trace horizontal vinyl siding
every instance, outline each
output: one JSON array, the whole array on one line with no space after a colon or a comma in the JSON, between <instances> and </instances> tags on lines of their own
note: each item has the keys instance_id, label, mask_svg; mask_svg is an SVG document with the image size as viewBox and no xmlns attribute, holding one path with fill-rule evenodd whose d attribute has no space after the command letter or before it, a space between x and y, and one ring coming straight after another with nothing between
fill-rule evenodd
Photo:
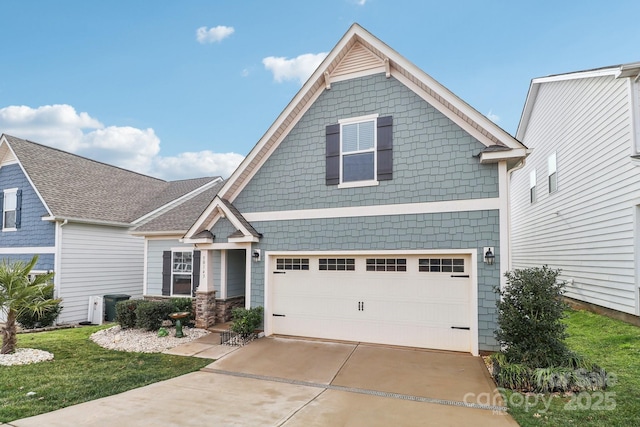
<instances>
[{"instance_id":1,"label":"horizontal vinyl siding","mask_svg":"<svg viewBox=\"0 0 640 427\"><path fill-rule=\"evenodd\" d=\"M64 309L58 321L62 323L86 321L89 297L93 295L117 294L122 293L141 298L143 286L143 253L144 243L143 238L129 235L125 229L69 223L62 228L62 250L60 278L59 296L63 298Z\"/></svg>"},{"instance_id":2,"label":"horizontal vinyl siding","mask_svg":"<svg viewBox=\"0 0 640 427\"><path fill-rule=\"evenodd\" d=\"M561 278L568 281L567 296L636 315L635 243L634 234L636 204L640 203L639 168L630 161L632 146L627 81L605 77L543 83L541 84L523 143L533 150L523 169L514 173L511 188L512 218L512 267L519 268L545 265L562 269ZM549 195L547 159L555 151L557 155L557 191ZM529 201L529 175L534 167L537 174L537 201L533 205Z\"/></svg>"}]
</instances>

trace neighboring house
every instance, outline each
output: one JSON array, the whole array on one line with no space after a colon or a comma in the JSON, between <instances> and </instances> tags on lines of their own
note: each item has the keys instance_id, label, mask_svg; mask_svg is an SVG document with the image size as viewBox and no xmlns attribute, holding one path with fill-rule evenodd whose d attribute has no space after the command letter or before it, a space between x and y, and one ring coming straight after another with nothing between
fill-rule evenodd
<instances>
[{"instance_id":1,"label":"neighboring house","mask_svg":"<svg viewBox=\"0 0 640 427\"><path fill-rule=\"evenodd\" d=\"M184 243L180 241L190 227L214 198L224 182L219 178L215 184L195 196L175 206L132 230L130 234L145 237L145 248L144 285L143 294L145 298L150 299L177 297L193 297L199 284L201 262L200 251L194 248L193 244ZM222 323L230 320L230 311L233 307L244 306L244 280L241 287L231 285L224 295L220 286L220 277L214 281L214 287L217 292L216 305L216 323ZM233 264L236 259L231 252L226 260L217 259L216 271L221 271L220 262ZM230 271L237 271L234 267Z\"/></svg>"},{"instance_id":2,"label":"neighboring house","mask_svg":"<svg viewBox=\"0 0 640 427\"><path fill-rule=\"evenodd\" d=\"M546 265L563 270L559 278L567 281L566 295L570 298L635 316L640 315L640 301L638 293L638 273L640 266L640 78L640 63L635 63L533 79L516 137L532 150L524 167L514 173L511 185L512 229L512 266L516 268Z\"/></svg>"},{"instance_id":3,"label":"neighboring house","mask_svg":"<svg viewBox=\"0 0 640 427\"><path fill-rule=\"evenodd\" d=\"M199 322L208 321L204 306L213 304L217 288L228 295L231 287L245 286L246 307L265 306L264 325L266 335L277 334L401 345L470 352L498 349L493 333L496 326L495 290L508 266L508 171L525 158L526 147L357 24L353 25L338 43L225 184L185 236L184 242L196 245L201 254L200 284L197 293Z\"/></svg>"},{"instance_id":4,"label":"neighboring house","mask_svg":"<svg viewBox=\"0 0 640 427\"><path fill-rule=\"evenodd\" d=\"M124 293L136 298L143 295L144 239L129 233L130 228L151 220L170 208L218 183L220 178L204 178L170 182L150 177L7 135L1 135L0 140L0 201L2 224L0 235L0 257L3 261L30 260L35 254L40 255L34 273L54 271L55 296L62 298L63 310L58 320L59 324L90 320L90 297Z\"/></svg>"}]
</instances>

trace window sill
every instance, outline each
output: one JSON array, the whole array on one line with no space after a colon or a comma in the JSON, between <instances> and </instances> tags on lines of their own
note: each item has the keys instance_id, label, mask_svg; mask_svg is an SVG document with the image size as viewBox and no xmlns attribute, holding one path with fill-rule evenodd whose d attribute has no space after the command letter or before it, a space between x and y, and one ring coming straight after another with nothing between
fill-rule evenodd
<instances>
[{"instance_id":1,"label":"window sill","mask_svg":"<svg viewBox=\"0 0 640 427\"><path fill-rule=\"evenodd\" d=\"M379 181L375 180L371 180L369 181L357 181L344 183L340 183L338 186L339 189L344 188L349 188L364 187L375 186L379 185Z\"/></svg>"},{"instance_id":2,"label":"window sill","mask_svg":"<svg viewBox=\"0 0 640 427\"><path fill-rule=\"evenodd\" d=\"M17 228L4 228L3 227L2 232L10 232L17 231Z\"/></svg>"}]
</instances>

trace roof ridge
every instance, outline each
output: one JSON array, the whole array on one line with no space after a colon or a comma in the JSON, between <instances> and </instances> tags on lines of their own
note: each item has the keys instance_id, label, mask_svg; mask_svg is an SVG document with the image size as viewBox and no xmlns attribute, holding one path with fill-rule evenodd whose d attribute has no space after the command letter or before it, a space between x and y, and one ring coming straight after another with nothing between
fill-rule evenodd
<instances>
[{"instance_id":1,"label":"roof ridge","mask_svg":"<svg viewBox=\"0 0 640 427\"><path fill-rule=\"evenodd\" d=\"M21 141L39 146L43 148L53 150L64 155L72 156L88 161L106 166L112 168L118 169L123 171L159 181L165 183L181 181L180 180L174 181L169 181L149 175L104 162L99 160L94 159L74 153L67 151L61 149L26 139L21 138L6 134L2 134L8 139L12 139Z\"/></svg>"}]
</instances>

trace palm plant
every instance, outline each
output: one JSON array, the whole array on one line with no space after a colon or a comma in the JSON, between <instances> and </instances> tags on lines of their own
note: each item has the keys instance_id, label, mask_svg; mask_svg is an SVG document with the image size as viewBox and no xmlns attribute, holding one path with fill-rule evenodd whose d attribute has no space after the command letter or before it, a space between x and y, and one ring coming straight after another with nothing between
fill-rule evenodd
<instances>
[{"instance_id":1,"label":"palm plant","mask_svg":"<svg viewBox=\"0 0 640 427\"><path fill-rule=\"evenodd\" d=\"M6 323L0 332L2 339L2 346L0 350L0 354L9 354L15 352L17 331L16 320L19 315L29 311L35 314L41 314L48 308L56 305L61 300L47 298L53 288L53 284L49 284L54 273L35 275L31 280L28 276L38 260L37 254L29 263L21 261L9 263L4 259L0 265L0 308L6 315Z\"/></svg>"}]
</instances>

